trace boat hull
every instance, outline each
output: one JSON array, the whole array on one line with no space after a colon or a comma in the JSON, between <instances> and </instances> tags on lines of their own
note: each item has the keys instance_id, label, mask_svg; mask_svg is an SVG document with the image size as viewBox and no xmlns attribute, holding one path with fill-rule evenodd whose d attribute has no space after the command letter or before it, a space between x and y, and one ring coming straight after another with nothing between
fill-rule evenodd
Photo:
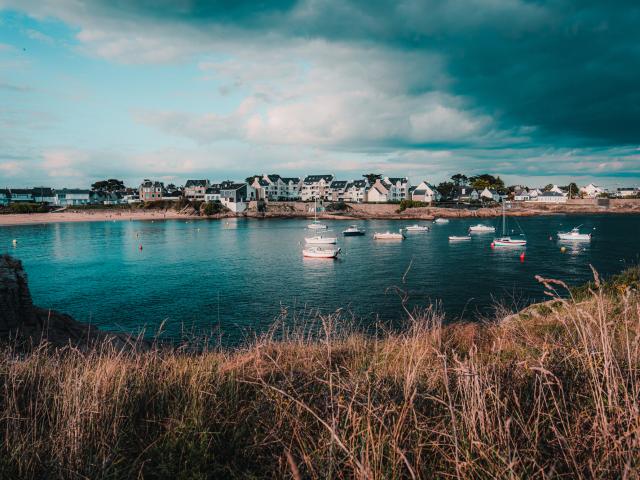
<instances>
[{"instance_id":1,"label":"boat hull","mask_svg":"<svg viewBox=\"0 0 640 480\"><path fill-rule=\"evenodd\" d=\"M337 238L331 237L324 237L318 238L313 237L309 238L305 238L305 240L306 244L313 245L323 245L336 244L337 240Z\"/></svg>"},{"instance_id":2,"label":"boat hull","mask_svg":"<svg viewBox=\"0 0 640 480\"><path fill-rule=\"evenodd\" d=\"M491 227L478 225L477 226L473 226L469 227L469 232L476 233L495 233L495 227Z\"/></svg>"},{"instance_id":3,"label":"boat hull","mask_svg":"<svg viewBox=\"0 0 640 480\"><path fill-rule=\"evenodd\" d=\"M345 236L364 236L366 232L362 231L344 231L343 234Z\"/></svg>"},{"instance_id":4,"label":"boat hull","mask_svg":"<svg viewBox=\"0 0 640 480\"><path fill-rule=\"evenodd\" d=\"M526 246L527 242L526 240L501 239L494 239L493 245L496 247L522 247Z\"/></svg>"},{"instance_id":5,"label":"boat hull","mask_svg":"<svg viewBox=\"0 0 640 480\"><path fill-rule=\"evenodd\" d=\"M429 227L423 226L408 226L410 227L406 227L405 230L407 232L425 232L429 231Z\"/></svg>"},{"instance_id":6,"label":"boat hull","mask_svg":"<svg viewBox=\"0 0 640 480\"><path fill-rule=\"evenodd\" d=\"M558 237L560 240L571 241L590 241L591 239L591 235L589 234L577 234L562 233L558 233Z\"/></svg>"},{"instance_id":7,"label":"boat hull","mask_svg":"<svg viewBox=\"0 0 640 480\"><path fill-rule=\"evenodd\" d=\"M380 233L374 235L374 239L377 240L404 240L405 236L401 234L397 233Z\"/></svg>"},{"instance_id":8,"label":"boat hull","mask_svg":"<svg viewBox=\"0 0 640 480\"><path fill-rule=\"evenodd\" d=\"M303 249L303 256L307 258L320 258L333 259L337 258L337 257L340 252L340 248L334 249L325 249L312 248L308 249Z\"/></svg>"},{"instance_id":9,"label":"boat hull","mask_svg":"<svg viewBox=\"0 0 640 480\"><path fill-rule=\"evenodd\" d=\"M327 226L323 224L309 224L307 227L308 229L313 230L323 230L327 229Z\"/></svg>"},{"instance_id":10,"label":"boat hull","mask_svg":"<svg viewBox=\"0 0 640 480\"><path fill-rule=\"evenodd\" d=\"M467 241L471 240L471 237L467 236L449 236L449 241L457 242L458 241Z\"/></svg>"}]
</instances>

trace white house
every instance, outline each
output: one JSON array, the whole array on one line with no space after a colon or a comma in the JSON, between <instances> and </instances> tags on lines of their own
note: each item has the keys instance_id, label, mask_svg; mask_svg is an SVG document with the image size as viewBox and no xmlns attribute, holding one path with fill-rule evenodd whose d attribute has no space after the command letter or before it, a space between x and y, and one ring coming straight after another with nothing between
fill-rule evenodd
<instances>
[{"instance_id":1,"label":"white house","mask_svg":"<svg viewBox=\"0 0 640 480\"><path fill-rule=\"evenodd\" d=\"M222 182L220 189L220 200L222 204L234 213L240 213L246 210L249 202L256 199L254 189L246 183Z\"/></svg>"},{"instance_id":2,"label":"white house","mask_svg":"<svg viewBox=\"0 0 640 480\"><path fill-rule=\"evenodd\" d=\"M479 200L479 193L474 189L468 186L457 186L452 190L451 195L451 200L458 202L464 202L475 201Z\"/></svg>"},{"instance_id":3,"label":"white house","mask_svg":"<svg viewBox=\"0 0 640 480\"><path fill-rule=\"evenodd\" d=\"M592 183L590 183L590 184L583 187L580 187L580 193L587 197L592 198L598 197L601 194L606 193L606 190Z\"/></svg>"},{"instance_id":4,"label":"white house","mask_svg":"<svg viewBox=\"0 0 640 480\"><path fill-rule=\"evenodd\" d=\"M349 181L333 180L329 186L329 199L332 201L345 201L345 191Z\"/></svg>"},{"instance_id":5,"label":"white house","mask_svg":"<svg viewBox=\"0 0 640 480\"><path fill-rule=\"evenodd\" d=\"M349 202L357 203L361 203L367 200L368 182L365 178L362 180L353 180L349 182L345 188L344 199Z\"/></svg>"},{"instance_id":6,"label":"white house","mask_svg":"<svg viewBox=\"0 0 640 480\"><path fill-rule=\"evenodd\" d=\"M419 201L427 203L431 203L435 201L440 201L442 197L441 195L435 187L426 181L422 181L412 192L411 199L415 201Z\"/></svg>"},{"instance_id":7,"label":"white house","mask_svg":"<svg viewBox=\"0 0 640 480\"><path fill-rule=\"evenodd\" d=\"M535 188L534 189L530 189L528 193L531 201L536 201L540 194L541 195L543 193L542 190Z\"/></svg>"},{"instance_id":8,"label":"white house","mask_svg":"<svg viewBox=\"0 0 640 480\"><path fill-rule=\"evenodd\" d=\"M388 196L389 201L400 201L409 198L409 190L411 186L408 178L404 177L385 177L382 181L385 185L388 191L389 191Z\"/></svg>"},{"instance_id":9,"label":"white house","mask_svg":"<svg viewBox=\"0 0 640 480\"><path fill-rule=\"evenodd\" d=\"M91 203L91 197L92 193L91 190L77 189L65 189L60 190L56 190L55 194L56 196L55 204L61 206L70 206L87 205Z\"/></svg>"},{"instance_id":10,"label":"white house","mask_svg":"<svg viewBox=\"0 0 640 480\"><path fill-rule=\"evenodd\" d=\"M42 203L50 205L55 205L55 194L52 188L46 187L34 187L32 195L35 203Z\"/></svg>"},{"instance_id":11,"label":"white house","mask_svg":"<svg viewBox=\"0 0 640 480\"><path fill-rule=\"evenodd\" d=\"M565 193L559 186L554 184L550 190L549 191L557 193L564 195L565 195Z\"/></svg>"},{"instance_id":12,"label":"white house","mask_svg":"<svg viewBox=\"0 0 640 480\"><path fill-rule=\"evenodd\" d=\"M531 200L530 192L526 189L522 189L514 193L514 200L517 201L527 201Z\"/></svg>"},{"instance_id":13,"label":"white house","mask_svg":"<svg viewBox=\"0 0 640 480\"><path fill-rule=\"evenodd\" d=\"M301 194L300 196L302 201L312 201L316 199L323 200L328 199L329 193L329 187L334 178L334 176L330 174L324 175L310 175L304 178L302 185Z\"/></svg>"},{"instance_id":14,"label":"white house","mask_svg":"<svg viewBox=\"0 0 640 480\"><path fill-rule=\"evenodd\" d=\"M386 184L379 179L376 179L375 183L371 186L367 193L367 201L375 203L385 203L389 201L389 190Z\"/></svg>"},{"instance_id":15,"label":"white house","mask_svg":"<svg viewBox=\"0 0 640 480\"><path fill-rule=\"evenodd\" d=\"M26 202L30 203L34 201L33 196L33 191L30 189L15 189L11 188L9 191L10 199L10 203L14 203L18 202L22 203L26 203Z\"/></svg>"},{"instance_id":16,"label":"white house","mask_svg":"<svg viewBox=\"0 0 640 480\"><path fill-rule=\"evenodd\" d=\"M207 189L205 192L205 201L207 202L216 201L220 201L220 185L218 184L211 184Z\"/></svg>"},{"instance_id":17,"label":"white house","mask_svg":"<svg viewBox=\"0 0 640 480\"><path fill-rule=\"evenodd\" d=\"M487 188L485 188L480 194L480 198L482 199L495 201L496 202L500 202L501 198L501 197L495 190L491 190Z\"/></svg>"},{"instance_id":18,"label":"white house","mask_svg":"<svg viewBox=\"0 0 640 480\"><path fill-rule=\"evenodd\" d=\"M186 199L193 200L204 201L206 189L210 186L209 180L205 179L198 179L196 180L187 180L184 189L184 195Z\"/></svg>"},{"instance_id":19,"label":"white house","mask_svg":"<svg viewBox=\"0 0 640 480\"><path fill-rule=\"evenodd\" d=\"M255 191L256 199L259 200L269 200L269 189L270 185L268 181L263 178L259 177L255 177L251 186Z\"/></svg>"},{"instance_id":20,"label":"white house","mask_svg":"<svg viewBox=\"0 0 640 480\"><path fill-rule=\"evenodd\" d=\"M567 196L561 193L553 191L546 191L537 196L537 202L554 203L567 203Z\"/></svg>"},{"instance_id":21,"label":"white house","mask_svg":"<svg viewBox=\"0 0 640 480\"><path fill-rule=\"evenodd\" d=\"M296 200L300 199L301 193L301 187L302 183L299 177L280 177L283 184L283 190L282 200Z\"/></svg>"},{"instance_id":22,"label":"white house","mask_svg":"<svg viewBox=\"0 0 640 480\"><path fill-rule=\"evenodd\" d=\"M640 188L634 187L621 187L623 188L618 188L617 191L616 196L624 198L625 197L629 197L636 196L640 195Z\"/></svg>"}]
</instances>

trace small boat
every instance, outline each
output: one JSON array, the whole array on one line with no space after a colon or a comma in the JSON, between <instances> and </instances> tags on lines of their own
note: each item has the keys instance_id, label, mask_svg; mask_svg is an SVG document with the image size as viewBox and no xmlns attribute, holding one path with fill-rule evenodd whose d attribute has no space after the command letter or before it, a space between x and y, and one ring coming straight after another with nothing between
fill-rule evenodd
<instances>
[{"instance_id":1,"label":"small boat","mask_svg":"<svg viewBox=\"0 0 640 480\"><path fill-rule=\"evenodd\" d=\"M375 233L373 238L377 240L404 240L405 236L402 230L402 229L397 233L392 232L386 231L388 232L381 232Z\"/></svg>"},{"instance_id":2,"label":"small boat","mask_svg":"<svg viewBox=\"0 0 640 480\"><path fill-rule=\"evenodd\" d=\"M327 225L322 223L318 221L317 216L317 200L316 198L314 205L314 221L310 224L308 224L307 228L313 230L325 230L327 229Z\"/></svg>"},{"instance_id":3,"label":"small boat","mask_svg":"<svg viewBox=\"0 0 640 480\"><path fill-rule=\"evenodd\" d=\"M569 232L558 232L558 238L561 240L583 241L587 241L591 240L591 233L580 233L580 226L574 228Z\"/></svg>"},{"instance_id":4,"label":"small boat","mask_svg":"<svg viewBox=\"0 0 640 480\"><path fill-rule=\"evenodd\" d=\"M493 233L496 231L495 227L482 224L478 224L469 227L469 232L480 233Z\"/></svg>"},{"instance_id":5,"label":"small boat","mask_svg":"<svg viewBox=\"0 0 640 480\"><path fill-rule=\"evenodd\" d=\"M305 239L305 243L313 245L317 245L336 244L338 238L334 237L325 237L321 235L316 235L318 236L310 237L306 237Z\"/></svg>"},{"instance_id":6,"label":"small boat","mask_svg":"<svg viewBox=\"0 0 640 480\"><path fill-rule=\"evenodd\" d=\"M415 224L405 227L405 231L410 232L426 232L430 230L431 229L427 226Z\"/></svg>"},{"instance_id":7,"label":"small boat","mask_svg":"<svg viewBox=\"0 0 640 480\"><path fill-rule=\"evenodd\" d=\"M344 236L361 236L365 235L365 230L360 228L356 225L352 225L342 232Z\"/></svg>"},{"instance_id":8,"label":"small boat","mask_svg":"<svg viewBox=\"0 0 640 480\"><path fill-rule=\"evenodd\" d=\"M315 246L313 246L303 249L303 256L310 258L337 258L337 257L341 250L340 248L323 248Z\"/></svg>"},{"instance_id":9,"label":"small boat","mask_svg":"<svg viewBox=\"0 0 640 480\"><path fill-rule=\"evenodd\" d=\"M436 224L445 224L449 223L449 219L445 218L438 218L434 220L435 225Z\"/></svg>"},{"instance_id":10,"label":"small boat","mask_svg":"<svg viewBox=\"0 0 640 480\"><path fill-rule=\"evenodd\" d=\"M449 236L449 241L464 241L471 240L471 236L469 235L465 235L467 236Z\"/></svg>"},{"instance_id":11,"label":"small boat","mask_svg":"<svg viewBox=\"0 0 640 480\"><path fill-rule=\"evenodd\" d=\"M520 238L514 238L508 235L507 236L506 221L506 217L505 202L503 202L502 229L502 236L498 238L494 238L492 245L494 247L522 247L526 246L527 242L526 238L524 236L520 236Z\"/></svg>"}]
</instances>

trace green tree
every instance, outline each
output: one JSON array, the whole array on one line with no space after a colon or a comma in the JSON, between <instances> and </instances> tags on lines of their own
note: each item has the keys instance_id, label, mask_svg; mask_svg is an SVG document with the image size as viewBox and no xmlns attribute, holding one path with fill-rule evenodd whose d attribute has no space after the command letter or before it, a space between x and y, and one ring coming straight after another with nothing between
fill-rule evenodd
<instances>
[{"instance_id":1,"label":"green tree","mask_svg":"<svg viewBox=\"0 0 640 480\"><path fill-rule=\"evenodd\" d=\"M438 191L441 194L445 200L451 198L451 195L456 185L454 182L442 182L436 187Z\"/></svg>"},{"instance_id":2,"label":"green tree","mask_svg":"<svg viewBox=\"0 0 640 480\"><path fill-rule=\"evenodd\" d=\"M92 184L92 191L108 192L112 192L125 190L126 188L123 181L115 179L109 179L107 180L99 181Z\"/></svg>"},{"instance_id":3,"label":"green tree","mask_svg":"<svg viewBox=\"0 0 640 480\"><path fill-rule=\"evenodd\" d=\"M256 178L262 178L262 175L256 174L258 175L253 175L246 178L245 180L249 185L253 183Z\"/></svg>"},{"instance_id":4,"label":"green tree","mask_svg":"<svg viewBox=\"0 0 640 480\"><path fill-rule=\"evenodd\" d=\"M466 186L468 182L469 178L466 175L459 173L456 174L451 176L451 180L452 180L455 186Z\"/></svg>"},{"instance_id":5,"label":"green tree","mask_svg":"<svg viewBox=\"0 0 640 480\"><path fill-rule=\"evenodd\" d=\"M580 197L580 191L578 185L574 182L572 182L567 185L560 188L568 192L569 196L569 198L576 198Z\"/></svg>"}]
</instances>

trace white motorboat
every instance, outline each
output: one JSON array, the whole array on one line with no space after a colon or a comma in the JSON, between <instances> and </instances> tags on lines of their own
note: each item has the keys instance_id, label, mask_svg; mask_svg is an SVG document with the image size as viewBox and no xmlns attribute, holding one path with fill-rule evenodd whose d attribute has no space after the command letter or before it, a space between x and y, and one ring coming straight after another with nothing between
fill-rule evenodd
<instances>
[{"instance_id":1,"label":"white motorboat","mask_svg":"<svg viewBox=\"0 0 640 480\"><path fill-rule=\"evenodd\" d=\"M306 237L305 240L306 244L315 245L319 245L336 244L338 238L334 237L325 237L321 235L316 235L318 236L310 237Z\"/></svg>"},{"instance_id":2,"label":"white motorboat","mask_svg":"<svg viewBox=\"0 0 640 480\"><path fill-rule=\"evenodd\" d=\"M356 225L352 225L342 232L344 236L361 236L365 235L365 230L360 228Z\"/></svg>"},{"instance_id":3,"label":"white motorboat","mask_svg":"<svg viewBox=\"0 0 640 480\"><path fill-rule=\"evenodd\" d=\"M438 218L434 220L435 225L436 224L445 224L449 223L449 219L445 218Z\"/></svg>"},{"instance_id":4,"label":"white motorboat","mask_svg":"<svg viewBox=\"0 0 640 480\"><path fill-rule=\"evenodd\" d=\"M482 224L478 224L469 227L469 232L478 233L493 233L496 231L495 227Z\"/></svg>"},{"instance_id":5,"label":"white motorboat","mask_svg":"<svg viewBox=\"0 0 640 480\"><path fill-rule=\"evenodd\" d=\"M449 236L449 241L466 241L471 240L471 236L469 235L465 235L467 236Z\"/></svg>"},{"instance_id":6,"label":"white motorboat","mask_svg":"<svg viewBox=\"0 0 640 480\"><path fill-rule=\"evenodd\" d=\"M303 249L303 256L310 258L337 258L337 257L341 250L340 248L324 248L315 246L311 246Z\"/></svg>"},{"instance_id":7,"label":"white motorboat","mask_svg":"<svg viewBox=\"0 0 640 480\"><path fill-rule=\"evenodd\" d=\"M494 238L491 246L498 247L521 247L526 246L527 242L526 238L522 235L515 238L511 236L507 235L506 222L506 217L505 202L502 202L503 206L502 225L502 236L498 238Z\"/></svg>"},{"instance_id":8,"label":"white motorboat","mask_svg":"<svg viewBox=\"0 0 640 480\"><path fill-rule=\"evenodd\" d=\"M318 212L317 203L317 198L314 203L314 221L306 227L312 230L325 230L327 229L327 225L322 223L318 221L317 216L317 210Z\"/></svg>"},{"instance_id":9,"label":"white motorboat","mask_svg":"<svg viewBox=\"0 0 640 480\"><path fill-rule=\"evenodd\" d=\"M426 232L430 230L429 226L415 224L405 227L405 231L410 232Z\"/></svg>"},{"instance_id":10,"label":"white motorboat","mask_svg":"<svg viewBox=\"0 0 640 480\"><path fill-rule=\"evenodd\" d=\"M580 226L574 228L569 232L558 232L558 237L560 240L583 241L591 241L591 233L580 233Z\"/></svg>"},{"instance_id":11,"label":"white motorboat","mask_svg":"<svg viewBox=\"0 0 640 480\"><path fill-rule=\"evenodd\" d=\"M375 233L373 238L377 240L404 240L405 236L402 230L402 228L398 233L390 232L389 231L385 232L379 232Z\"/></svg>"}]
</instances>

